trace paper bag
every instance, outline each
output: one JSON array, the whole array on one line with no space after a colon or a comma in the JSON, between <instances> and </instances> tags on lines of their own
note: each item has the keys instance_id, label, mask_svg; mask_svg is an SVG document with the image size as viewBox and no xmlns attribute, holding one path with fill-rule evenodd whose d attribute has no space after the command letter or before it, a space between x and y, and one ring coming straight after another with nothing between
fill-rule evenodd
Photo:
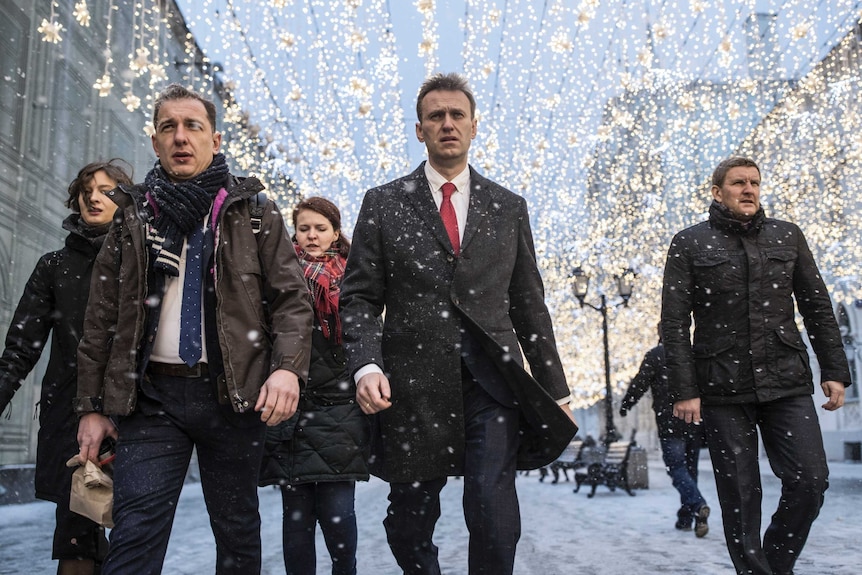
<instances>
[{"instance_id":1,"label":"paper bag","mask_svg":"<svg viewBox=\"0 0 862 575\"><path fill-rule=\"evenodd\" d=\"M113 486L112 478L102 469L91 461L87 460L83 466L79 466L73 473L72 480L70 502L70 510L88 518L104 527L112 528Z\"/></svg>"}]
</instances>

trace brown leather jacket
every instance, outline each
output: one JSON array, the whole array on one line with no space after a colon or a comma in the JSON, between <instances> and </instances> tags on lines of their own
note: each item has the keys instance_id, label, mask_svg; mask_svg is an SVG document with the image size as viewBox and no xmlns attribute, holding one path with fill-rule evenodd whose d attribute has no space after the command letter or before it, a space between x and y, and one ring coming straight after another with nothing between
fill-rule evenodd
<instances>
[{"instance_id":1,"label":"brown leather jacket","mask_svg":"<svg viewBox=\"0 0 862 575\"><path fill-rule=\"evenodd\" d=\"M253 233L247 199L264 189L256 178L231 179L227 197L219 213L214 255L217 333L225 371L219 379L219 402L230 403L234 411L243 412L253 408L263 382L275 369L285 369L297 374L302 382L307 378L310 355L313 314L306 284L281 215L274 202L268 200L261 219L260 233ZM149 256L146 241L146 223L151 213L142 186L116 188L108 194L118 206L112 229L95 262L88 309L85 317L83 338L78 349L78 393L74 406L77 413L101 412L106 415L125 415L131 413L137 402L137 382L141 375L143 339L153 336L146 333Z\"/></svg>"}]
</instances>

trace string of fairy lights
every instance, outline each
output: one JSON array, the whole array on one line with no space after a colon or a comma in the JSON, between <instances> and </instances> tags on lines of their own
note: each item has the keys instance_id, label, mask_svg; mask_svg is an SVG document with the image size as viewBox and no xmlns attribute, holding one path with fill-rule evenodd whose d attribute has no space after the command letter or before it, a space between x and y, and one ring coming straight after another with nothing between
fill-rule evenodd
<instances>
[{"instance_id":1,"label":"string of fairy lights","mask_svg":"<svg viewBox=\"0 0 862 575\"><path fill-rule=\"evenodd\" d=\"M431 72L455 70L465 73L476 93L479 134L470 153L473 166L529 199L537 252L569 377L580 405L591 405L604 396L600 325L595 315L580 310L571 293L571 270L579 265L593 276L592 300L603 290L613 302L613 276L630 267L638 273L631 305L610 312L613 384L620 390L634 374L645 351L655 343L664 255L673 233L704 218L710 199L708 180L716 163L736 151L758 159L764 174L763 201L770 215L793 220L803 227L835 300L862 299L859 184L862 177L862 131L860 127L860 0L338 0L176 0L192 36L180 39L190 63L202 57L212 65L194 80L208 83L216 73L232 97L224 104L228 154L245 170L262 176L275 195L290 196L278 186L288 176L302 195L325 195L339 203L349 231L365 189L407 173L421 159L413 132L413 101L420 81ZM172 5L165 0L112 0L104 18L91 17L94 0L78 0L73 13L78 26L108 26L103 73L92 81L99 96L122 90L122 104L145 121L154 90L166 81ZM60 43L66 31L58 18L58 3L51 2L50 14L37 29L45 42ZM131 30L121 28L111 13L131 8Z\"/></svg>"}]
</instances>

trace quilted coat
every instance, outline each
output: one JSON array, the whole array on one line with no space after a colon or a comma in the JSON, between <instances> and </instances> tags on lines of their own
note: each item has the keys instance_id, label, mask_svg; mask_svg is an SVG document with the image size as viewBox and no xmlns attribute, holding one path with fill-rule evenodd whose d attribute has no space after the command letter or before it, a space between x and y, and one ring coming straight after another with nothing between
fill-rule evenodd
<instances>
[{"instance_id":1,"label":"quilted coat","mask_svg":"<svg viewBox=\"0 0 862 575\"><path fill-rule=\"evenodd\" d=\"M369 430L367 417L355 402L355 385L347 372L343 347L326 340L316 319L312 339L311 363L307 383L301 395L297 414L281 424L268 429L260 478L260 485L281 484L296 484L324 481L366 480L369 476L366 460L368 455Z\"/></svg>"}]
</instances>

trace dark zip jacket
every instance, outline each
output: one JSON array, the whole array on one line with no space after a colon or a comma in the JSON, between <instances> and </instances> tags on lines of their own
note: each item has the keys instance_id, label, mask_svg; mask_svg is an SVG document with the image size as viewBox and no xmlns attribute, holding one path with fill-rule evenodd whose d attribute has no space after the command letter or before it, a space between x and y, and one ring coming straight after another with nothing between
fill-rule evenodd
<instances>
[{"instance_id":1,"label":"dark zip jacket","mask_svg":"<svg viewBox=\"0 0 862 575\"><path fill-rule=\"evenodd\" d=\"M814 393L808 353L795 320L794 297L821 370L821 381L838 381L850 385L850 373L830 299L802 231L795 224L765 217L762 208L748 225L734 219L720 203L712 202L709 220L678 232L669 249L664 276L662 304L662 327L671 393L675 401L699 397L704 404L761 402ZM689 336L692 311L695 324L693 347Z\"/></svg>"}]
</instances>

